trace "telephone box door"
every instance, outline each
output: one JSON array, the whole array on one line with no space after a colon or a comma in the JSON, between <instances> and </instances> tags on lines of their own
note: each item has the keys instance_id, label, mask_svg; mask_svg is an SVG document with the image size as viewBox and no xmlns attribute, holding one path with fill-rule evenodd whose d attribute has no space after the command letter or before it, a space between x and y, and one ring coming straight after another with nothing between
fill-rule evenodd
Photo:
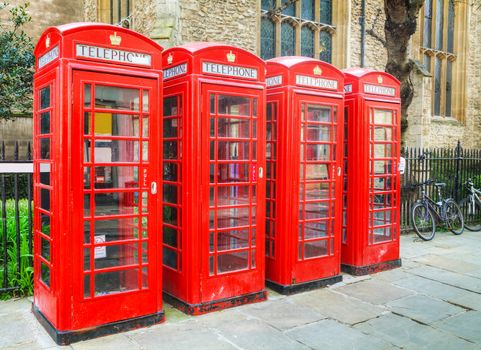
<instances>
[{"instance_id":1,"label":"telephone box door","mask_svg":"<svg viewBox=\"0 0 481 350\"><path fill-rule=\"evenodd\" d=\"M264 264L264 235L264 199L265 193L263 167L264 157L263 126L263 95L262 90L229 87L218 85L204 84L202 88L202 136L202 181L204 188L203 203L209 204L202 207L203 231L209 234L203 239L202 268L208 278L201 296L203 301L215 300L234 293L238 295L251 292L258 285L258 291L263 290L264 280L263 268Z\"/></svg>"},{"instance_id":2,"label":"telephone box door","mask_svg":"<svg viewBox=\"0 0 481 350\"><path fill-rule=\"evenodd\" d=\"M339 273L339 252L340 246L339 237L341 226L341 167L342 145L337 143L342 137L342 130L338 124L342 119L342 101L335 99L324 98L313 96L296 94L294 99L295 117L295 127L299 129L294 135L298 135L296 143L299 149L298 190L298 219L296 224L297 237L294 269L293 270L293 283L297 283L312 279L320 275L333 275Z\"/></svg>"},{"instance_id":3,"label":"telephone box door","mask_svg":"<svg viewBox=\"0 0 481 350\"><path fill-rule=\"evenodd\" d=\"M397 164L399 157L400 134L399 125L400 112L398 104L372 102L366 101L364 114L368 119L369 131L369 215L368 246L372 246L394 242L398 240L399 224L399 175L397 169ZM398 249L377 249L370 251L368 258L374 261L381 259L388 260L397 259L399 255Z\"/></svg>"},{"instance_id":4,"label":"telephone box door","mask_svg":"<svg viewBox=\"0 0 481 350\"><path fill-rule=\"evenodd\" d=\"M160 231L157 226L158 197L157 192L157 162L151 162L150 157L158 154L156 138L158 134L156 119L158 112L157 101L158 81L153 79L74 71L73 87L72 142L81 146L72 150L72 180L74 184L74 207L73 227L76 232L74 236L74 270L76 275L74 279L74 310L79 316L73 320L82 324L98 325L116 320L154 313L160 309L157 298L158 278L156 250Z\"/></svg>"}]
</instances>

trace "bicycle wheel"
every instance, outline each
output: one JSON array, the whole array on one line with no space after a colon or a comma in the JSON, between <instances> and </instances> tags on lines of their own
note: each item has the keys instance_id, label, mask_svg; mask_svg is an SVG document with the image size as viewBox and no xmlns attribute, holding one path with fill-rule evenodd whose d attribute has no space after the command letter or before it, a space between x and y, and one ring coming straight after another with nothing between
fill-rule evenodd
<instances>
[{"instance_id":1,"label":"bicycle wheel","mask_svg":"<svg viewBox=\"0 0 481 350\"><path fill-rule=\"evenodd\" d=\"M481 205L476 199L473 203L469 197L462 200L459 204L462 213L464 218L464 227L471 231L481 231Z\"/></svg>"},{"instance_id":2,"label":"bicycle wheel","mask_svg":"<svg viewBox=\"0 0 481 350\"><path fill-rule=\"evenodd\" d=\"M413 205L411 213L411 219L413 227L418 236L422 239L426 241L432 240L435 234L435 221L433 215L429 209L423 202L418 202Z\"/></svg>"},{"instance_id":3,"label":"bicycle wheel","mask_svg":"<svg viewBox=\"0 0 481 350\"><path fill-rule=\"evenodd\" d=\"M464 220L463 215L460 208L457 204L453 199L447 199L446 202L446 218L449 230L455 234L458 235L462 234L464 230Z\"/></svg>"}]
</instances>

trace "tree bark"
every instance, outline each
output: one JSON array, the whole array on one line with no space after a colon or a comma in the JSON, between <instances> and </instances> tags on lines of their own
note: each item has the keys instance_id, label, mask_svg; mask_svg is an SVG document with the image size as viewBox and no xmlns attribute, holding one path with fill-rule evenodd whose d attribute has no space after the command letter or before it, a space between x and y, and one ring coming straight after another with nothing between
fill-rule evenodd
<instances>
[{"instance_id":1,"label":"tree bark","mask_svg":"<svg viewBox=\"0 0 481 350\"><path fill-rule=\"evenodd\" d=\"M417 23L420 10L425 0L384 0L384 4L386 20L385 21L385 42L388 59L387 57L386 71L396 77L401 82L401 118L402 130L405 130L407 126L407 110L412 101L414 93L413 85L410 79L410 74L414 67L414 62L408 57L408 48L411 37L417 31Z\"/></svg>"}]
</instances>

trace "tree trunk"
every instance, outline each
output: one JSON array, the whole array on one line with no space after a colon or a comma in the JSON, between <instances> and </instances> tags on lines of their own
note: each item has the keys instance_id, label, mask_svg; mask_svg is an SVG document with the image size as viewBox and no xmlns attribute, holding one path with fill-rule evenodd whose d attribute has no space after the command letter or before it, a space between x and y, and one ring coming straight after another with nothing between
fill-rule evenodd
<instances>
[{"instance_id":1,"label":"tree trunk","mask_svg":"<svg viewBox=\"0 0 481 350\"><path fill-rule=\"evenodd\" d=\"M401 82L401 118L402 130L405 130L407 126L407 110L413 99L414 91L410 78L410 74L414 67L414 63L408 56L408 47L411 37L417 31L417 23L420 10L425 0L384 0L384 5L386 18L385 25L385 43L388 57L386 67L386 71L396 77Z\"/></svg>"}]
</instances>

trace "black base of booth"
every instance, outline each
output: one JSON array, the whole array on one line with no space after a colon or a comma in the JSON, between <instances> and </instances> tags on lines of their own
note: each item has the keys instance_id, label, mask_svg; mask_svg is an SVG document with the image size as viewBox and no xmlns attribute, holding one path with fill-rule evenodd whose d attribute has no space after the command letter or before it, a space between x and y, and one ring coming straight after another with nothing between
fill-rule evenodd
<instances>
[{"instance_id":1,"label":"black base of booth","mask_svg":"<svg viewBox=\"0 0 481 350\"><path fill-rule=\"evenodd\" d=\"M375 264L363 266L356 266L344 264L341 264L341 271L356 276L360 276L379 272L396 268L402 265L401 259L392 260Z\"/></svg>"},{"instance_id":2,"label":"black base of booth","mask_svg":"<svg viewBox=\"0 0 481 350\"><path fill-rule=\"evenodd\" d=\"M221 299L203 303L195 304L190 304L171 295L164 292L163 295L164 300L183 312L190 315L199 315L211 312L246 304L254 303L263 301L267 299L267 290L262 290L262 291L251 293L229 298Z\"/></svg>"},{"instance_id":3,"label":"black base of booth","mask_svg":"<svg viewBox=\"0 0 481 350\"><path fill-rule=\"evenodd\" d=\"M58 346L59 345L68 345L77 342L95 338L107 335L114 334L142 327L147 327L165 321L165 316L163 311L157 313L114 322L94 327L79 330L65 331L58 331L34 304L32 306L32 310L38 321L46 330Z\"/></svg>"},{"instance_id":4,"label":"black base of booth","mask_svg":"<svg viewBox=\"0 0 481 350\"><path fill-rule=\"evenodd\" d=\"M265 285L277 292L284 295L288 295L325 287L342 281L342 275L337 275L331 277L315 280L298 284L288 285L283 285L267 280Z\"/></svg>"}]
</instances>

